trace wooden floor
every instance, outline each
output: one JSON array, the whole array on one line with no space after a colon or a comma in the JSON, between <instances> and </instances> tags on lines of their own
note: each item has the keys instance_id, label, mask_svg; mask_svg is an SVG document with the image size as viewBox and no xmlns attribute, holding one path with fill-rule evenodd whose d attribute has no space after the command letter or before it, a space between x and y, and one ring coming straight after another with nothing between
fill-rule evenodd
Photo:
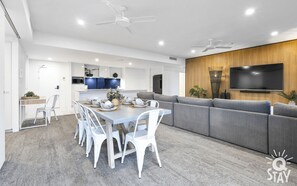
<instances>
[{"instance_id":1,"label":"wooden floor","mask_svg":"<svg viewBox=\"0 0 297 186\"><path fill-rule=\"evenodd\" d=\"M59 117L59 121L54 121L47 127L24 130L18 133L10 133L6 134L6 161L3 167L0 171L0 185L71 185L181 185L273 185L273 182L267 180L268 177L267 170L270 166L265 158L267 155L236 146L206 137L172 127L161 125L156 133L158 147L163 167L159 168L155 156L152 152L147 151L145 157L142 175L142 179L138 179L136 159L136 155L132 154L126 157L123 165L117 159L115 170L108 167L106 152L106 142L102 147L97 169L93 169L93 150L89 158L85 158L85 147L78 146L77 141L73 139L75 128L75 117L71 115L67 116ZM297 165L293 164L288 166L291 171L288 184L282 185L297 185Z\"/></svg>"}]
</instances>

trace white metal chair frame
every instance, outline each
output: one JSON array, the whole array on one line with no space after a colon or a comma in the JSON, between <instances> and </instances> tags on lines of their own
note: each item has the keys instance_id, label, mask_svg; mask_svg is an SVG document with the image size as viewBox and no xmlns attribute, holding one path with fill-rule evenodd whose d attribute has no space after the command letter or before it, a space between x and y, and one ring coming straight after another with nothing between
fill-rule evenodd
<instances>
[{"instance_id":1,"label":"white metal chair frame","mask_svg":"<svg viewBox=\"0 0 297 186\"><path fill-rule=\"evenodd\" d=\"M152 110L144 112L138 116L135 127L134 132L129 132L131 133L126 134L124 149L122 157L122 164L124 161L125 155L128 142L131 142L134 146L136 150L138 170L139 174L138 175L140 179L143 166L143 162L145 153L145 149L150 145L154 148L158 162L159 166L162 167L158 151L155 137L155 133L162 119L164 114L164 110L160 109L154 109L156 110ZM145 119L148 114L148 126L147 130L142 130L138 131L137 128L139 121Z\"/></svg>"},{"instance_id":2,"label":"white metal chair frame","mask_svg":"<svg viewBox=\"0 0 297 186\"><path fill-rule=\"evenodd\" d=\"M78 102L74 101L73 100L73 105L75 116L77 120L76 131L74 137L75 140L77 136L78 133L79 137L78 144L81 144L82 142L82 140L84 136L85 131L84 126L85 126L87 121L86 120L85 114L82 107L81 106Z\"/></svg>"},{"instance_id":3,"label":"white metal chair frame","mask_svg":"<svg viewBox=\"0 0 297 186\"><path fill-rule=\"evenodd\" d=\"M85 113L86 111L87 127L88 129L86 130L87 137L86 135L87 141L87 145L86 150L87 158L92 146L92 144L94 141L94 168L96 168L99 157L102 144L105 139L107 139L106 133L104 129L104 126L102 126L97 116L92 109L85 107L84 106ZM116 139L118 144L119 152L122 152L121 144L120 139L119 132L118 130L114 130L112 133L112 137Z\"/></svg>"},{"instance_id":4,"label":"white metal chair frame","mask_svg":"<svg viewBox=\"0 0 297 186\"><path fill-rule=\"evenodd\" d=\"M48 120L50 124L51 118L51 112L54 112L54 115L57 121L58 119L56 115L55 109L56 103L58 99L59 95L54 95L50 97L49 97L45 105L44 106L44 107L37 108L35 117L34 124L36 123L38 113L41 112L43 112L44 117L47 123L47 119ZM53 99L52 105L51 106L47 106L51 103L49 102Z\"/></svg>"}]
</instances>

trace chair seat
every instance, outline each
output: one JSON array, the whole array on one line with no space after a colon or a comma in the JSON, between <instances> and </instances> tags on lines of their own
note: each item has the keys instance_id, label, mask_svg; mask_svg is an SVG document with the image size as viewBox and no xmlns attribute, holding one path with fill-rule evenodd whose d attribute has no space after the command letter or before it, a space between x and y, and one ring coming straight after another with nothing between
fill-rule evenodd
<instances>
[{"instance_id":1,"label":"chair seat","mask_svg":"<svg viewBox=\"0 0 297 186\"><path fill-rule=\"evenodd\" d=\"M145 130L138 130L140 131L136 131L134 139L135 141L142 140L147 140L147 132L149 131ZM133 136L134 132L129 132L131 133L126 134L126 138L131 139L133 139Z\"/></svg>"}]
</instances>

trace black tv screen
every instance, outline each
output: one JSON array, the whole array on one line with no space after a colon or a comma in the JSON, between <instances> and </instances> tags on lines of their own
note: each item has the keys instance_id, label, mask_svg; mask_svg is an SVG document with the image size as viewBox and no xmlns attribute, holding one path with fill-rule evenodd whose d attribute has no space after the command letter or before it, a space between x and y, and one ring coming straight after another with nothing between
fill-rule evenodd
<instances>
[{"instance_id":1,"label":"black tv screen","mask_svg":"<svg viewBox=\"0 0 297 186\"><path fill-rule=\"evenodd\" d=\"M235 67L231 67L230 70L230 89L249 90L260 90L258 91L264 90L271 91L269 90L279 91L283 90L283 64L270 64L268 65L249 66Z\"/></svg>"}]
</instances>

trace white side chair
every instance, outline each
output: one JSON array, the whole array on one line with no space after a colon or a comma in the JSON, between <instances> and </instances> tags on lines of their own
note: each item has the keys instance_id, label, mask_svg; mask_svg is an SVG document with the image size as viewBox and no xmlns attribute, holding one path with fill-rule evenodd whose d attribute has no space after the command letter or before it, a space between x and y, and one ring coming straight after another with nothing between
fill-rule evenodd
<instances>
[{"instance_id":1,"label":"white side chair","mask_svg":"<svg viewBox=\"0 0 297 186\"><path fill-rule=\"evenodd\" d=\"M82 140L84 136L84 130L85 132L84 126L85 126L87 121L86 120L85 113L84 113L82 108L81 107L78 102L74 101L73 100L73 105L75 116L77 120L76 131L74 137L75 140L78 134L79 136L78 144L81 144L82 142Z\"/></svg>"},{"instance_id":2,"label":"white side chair","mask_svg":"<svg viewBox=\"0 0 297 186\"><path fill-rule=\"evenodd\" d=\"M87 140L87 144L90 143L89 144L88 148L92 146L92 142L94 142L94 168L96 168L99 157L100 152L103 141L107 138L105 130L105 126L102 126L98 118L92 109L85 107L87 121L90 133L91 138L89 142L88 142ZM117 141L119 152L123 152L122 151L121 145L119 132L118 130L114 130L112 133L113 139L114 137ZM90 148L88 149L87 150L87 157L90 151L92 149Z\"/></svg>"},{"instance_id":3,"label":"white side chair","mask_svg":"<svg viewBox=\"0 0 297 186\"><path fill-rule=\"evenodd\" d=\"M161 109L153 109L155 110L147 111L139 115L136 121L136 126L134 132L129 132L131 133L126 134L126 136L123 155L122 156L122 164L124 161L125 155L128 142L130 142L135 146L137 158L138 171L139 173L138 175L140 179L143 166L143 162L145 153L145 149L150 145L154 148L158 162L160 167L162 167L158 152L155 136L156 129L157 129L163 117L164 113L165 112ZM141 119L149 117L148 118L148 129L146 130L139 130L141 131L136 130L138 124Z\"/></svg>"},{"instance_id":4,"label":"white side chair","mask_svg":"<svg viewBox=\"0 0 297 186\"><path fill-rule=\"evenodd\" d=\"M45 105L44 106L44 107L37 108L35 117L34 124L36 123L38 113L42 112L44 117L47 123L47 119L48 120L50 124L51 118L51 113L54 112L54 115L57 121L58 119L56 115L55 108L57 100L59 96L60 95L54 95L49 98L48 99Z\"/></svg>"}]
</instances>

